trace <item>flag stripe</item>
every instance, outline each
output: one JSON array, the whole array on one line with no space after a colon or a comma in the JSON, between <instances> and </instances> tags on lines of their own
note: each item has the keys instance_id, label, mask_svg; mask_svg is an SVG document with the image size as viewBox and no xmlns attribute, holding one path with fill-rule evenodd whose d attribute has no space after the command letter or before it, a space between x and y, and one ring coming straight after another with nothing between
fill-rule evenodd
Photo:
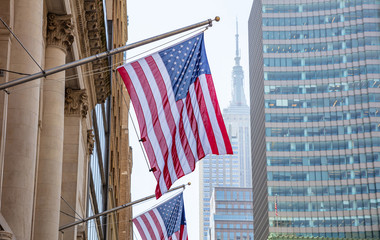
<instances>
[{"instance_id":1,"label":"flag stripe","mask_svg":"<svg viewBox=\"0 0 380 240\"><path fill-rule=\"evenodd\" d=\"M170 106L175 105L174 97L169 101L168 94L169 92L167 88L164 80L161 74L167 69L159 69L156 62L156 59L160 60L159 56L155 53L154 58L151 56L146 58L151 71L154 76L161 99L162 107L163 105L162 112L166 114L164 114L168 128L166 132L166 140L169 146L171 146L171 152L173 160L174 171L173 173L171 169L172 182L173 182L184 175L182 167L180 163L180 159L177 152L183 152L181 148L177 150L177 145L175 144L177 136L176 131L177 127L175 123L173 115Z\"/></svg>"},{"instance_id":2,"label":"flag stripe","mask_svg":"<svg viewBox=\"0 0 380 240\"><path fill-rule=\"evenodd\" d=\"M145 234L148 238L149 239L154 239L155 235L154 231L153 230L153 229L155 225L150 223L148 218L147 217L148 214L143 214L145 215L140 216L141 219L144 223L143 229L144 229ZM144 228L145 226L146 230Z\"/></svg>"},{"instance_id":3,"label":"flag stripe","mask_svg":"<svg viewBox=\"0 0 380 240\"><path fill-rule=\"evenodd\" d=\"M191 98L190 97L191 105L194 114L192 117L192 121L193 121L197 124L198 130L198 137L197 142L198 140L201 144L205 155L212 153L211 152L211 148L207 135L207 131L201 116L201 110L200 112L197 96L195 89L195 85L193 84L190 88L189 90ZM201 159L201 157L198 158Z\"/></svg>"},{"instance_id":4,"label":"flag stripe","mask_svg":"<svg viewBox=\"0 0 380 240\"><path fill-rule=\"evenodd\" d=\"M169 187L179 178L178 175L183 175L183 173L179 161L177 153L176 146L172 144L173 142L169 125L165 114L158 114L157 116L159 120L160 126L158 126L162 132L166 142L166 148L164 154L167 160L166 164L167 168L167 172L163 173L169 173L171 182ZM141 61L144 71L148 77L150 85L149 85L152 90L153 96L157 105L157 112L162 113L166 113L164 108L168 105L162 101L165 99L166 93L162 91L162 87L159 86L165 86L160 80L162 80L161 75L157 69L157 66L154 62L153 58L150 56L144 59L147 61Z\"/></svg>"},{"instance_id":5,"label":"flag stripe","mask_svg":"<svg viewBox=\"0 0 380 240\"><path fill-rule=\"evenodd\" d=\"M155 219L152 218L152 212L149 212L144 215L146 218L149 224L151 231L151 235L156 237L154 238L157 239L161 239L160 232L159 234L159 229L157 228L155 222L156 224Z\"/></svg>"},{"instance_id":6,"label":"flag stripe","mask_svg":"<svg viewBox=\"0 0 380 240\"><path fill-rule=\"evenodd\" d=\"M207 107L208 104L205 102L209 99L205 99L205 94L203 91L202 85L203 79L198 79L194 84L194 89L196 93L197 97L197 102L199 106L199 109L203 109L200 113L202 120L201 120L203 123L205 127L206 132L209 143L210 143L211 151L210 153L218 154L219 153L217 143L215 138L215 134L213 130L212 125L213 123L211 122L209 109Z\"/></svg>"},{"instance_id":7,"label":"flag stripe","mask_svg":"<svg viewBox=\"0 0 380 240\"><path fill-rule=\"evenodd\" d=\"M137 218L133 218L135 219L132 219L132 221L135 225L137 229L140 234L140 236L143 238L141 239L146 239L145 234L144 236L143 231L139 222Z\"/></svg>"},{"instance_id":8,"label":"flag stripe","mask_svg":"<svg viewBox=\"0 0 380 240\"><path fill-rule=\"evenodd\" d=\"M177 173L178 178L182 177L183 173L187 173L191 172L191 168L187 160L189 158L193 158L193 155L189 155L187 151L188 146L188 142L185 136L186 136L180 120L182 109L183 108L178 106L179 102L176 102L175 99L173 89L171 82L170 77L162 60L158 55L159 54L155 54L151 56L154 58L158 68L162 75L164 83L166 87L166 94L168 98L171 109L172 115L174 119L178 119L175 122L177 131L175 140L177 148L180 150L179 158L180 164L182 168L182 172Z\"/></svg>"},{"instance_id":9,"label":"flag stripe","mask_svg":"<svg viewBox=\"0 0 380 240\"><path fill-rule=\"evenodd\" d=\"M137 119L139 123L140 129L140 135L143 136L147 136L147 125L144 118L143 110L138 97L134 86L130 77L132 73L127 71L128 66L126 66L117 69L122 77L127 89L135 109ZM143 142L146 152L150 161L150 165L153 169L155 166L157 171L153 172L157 180L160 175L160 169L156 160L155 162L155 155L152 144L150 138L146 138Z\"/></svg>"},{"instance_id":10,"label":"flag stripe","mask_svg":"<svg viewBox=\"0 0 380 240\"><path fill-rule=\"evenodd\" d=\"M186 240L187 238L187 228L183 225L181 225L180 232L180 240Z\"/></svg>"},{"instance_id":11,"label":"flag stripe","mask_svg":"<svg viewBox=\"0 0 380 240\"><path fill-rule=\"evenodd\" d=\"M187 117L188 115L187 121L192 133L194 137L191 141L190 146L194 146L192 147L195 148L196 155L196 159L201 159L205 156L203 148L201 142L199 134L199 128L197 124L197 122L195 118L196 114L194 114L194 109L191 102L191 95L189 94L186 99L185 101L187 112ZM195 162L198 160L194 160L194 169L195 167Z\"/></svg>"},{"instance_id":12,"label":"flag stripe","mask_svg":"<svg viewBox=\"0 0 380 240\"><path fill-rule=\"evenodd\" d=\"M187 126L189 125L188 122L188 116L185 110L183 101L178 101L176 104L178 109L180 113L179 122L179 132L182 143L185 153L186 158L186 162L184 158L181 164L186 164L187 161L187 165L190 167L186 169L186 174L192 171L193 167L193 162L195 162L195 157L193 156L197 156L197 154L194 149L191 148L192 144L190 143L194 138L191 131L188 131Z\"/></svg>"},{"instance_id":13,"label":"flag stripe","mask_svg":"<svg viewBox=\"0 0 380 240\"><path fill-rule=\"evenodd\" d=\"M195 85L190 86L189 92L190 98L189 100L188 98L188 110L189 112L191 107L192 111L192 115L188 115L191 116L191 121L198 126L196 126L198 130L196 135L197 139L196 138L197 144L197 148L202 150L199 153L198 160L202 159L205 155L211 153L211 148L206 132L207 132L204 124L202 120L196 93L195 89ZM200 144L200 147L198 147L198 144ZM195 130L194 128L193 131Z\"/></svg>"},{"instance_id":14,"label":"flag stripe","mask_svg":"<svg viewBox=\"0 0 380 240\"><path fill-rule=\"evenodd\" d=\"M158 208L153 209L152 211L154 214L157 220L157 222L156 226L162 230L163 234L163 239L168 239L167 232L167 228L166 228L163 220L160 214L157 209Z\"/></svg>"},{"instance_id":15,"label":"flag stripe","mask_svg":"<svg viewBox=\"0 0 380 240\"><path fill-rule=\"evenodd\" d=\"M214 128L214 132L218 133L217 139L219 150L220 150L222 154L227 154L225 153L233 154L232 146L231 145L224 122L220 109L218 102L216 93L215 89L211 75L205 75L206 79L206 81L200 83L206 83L207 81L207 91L206 89L206 85L201 84L204 91L210 100L206 102L210 104L208 107L209 111L209 114L213 109L213 114L210 114L211 118L215 116L216 120L217 121L213 123L212 127Z\"/></svg>"},{"instance_id":16,"label":"flag stripe","mask_svg":"<svg viewBox=\"0 0 380 240\"><path fill-rule=\"evenodd\" d=\"M152 169L156 169L153 173L161 189L156 189L156 196L161 196L167 189L163 174L164 162L162 161L157 161L156 159L158 147L151 142L155 137L148 133L145 114L145 111L141 110L147 105L146 100L143 96L142 90L136 74L134 70L131 65L126 65L122 68L118 69L122 76L124 76L125 81L127 89L129 93L133 104L135 108L136 115L139 123L140 128L140 132L141 136L147 136L143 142ZM141 103L145 103L143 107Z\"/></svg>"},{"instance_id":17,"label":"flag stripe","mask_svg":"<svg viewBox=\"0 0 380 240\"><path fill-rule=\"evenodd\" d=\"M147 228L147 227L141 218L136 218L134 222L143 240L148 240L149 238L149 234Z\"/></svg>"},{"instance_id":18,"label":"flag stripe","mask_svg":"<svg viewBox=\"0 0 380 240\"><path fill-rule=\"evenodd\" d=\"M200 81L203 90L207 105L208 112L211 119L212 119L212 123L211 127L213 128L216 138L217 145L220 152L219 154L233 153L232 150L231 144L229 140L227 132L222 115L220 111L219 105L211 75L201 75L205 77L204 81Z\"/></svg>"},{"instance_id":19,"label":"flag stripe","mask_svg":"<svg viewBox=\"0 0 380 240\"><path fill-rule=\"evenodd\" d=\"M152 81L148 82L144 71L141 66L142 60L131 64L135 71L141 84L142 90L141 94L144 94L147 105L145 109L149 109L151 111L144 111L144 114L146 121L153 128L152 131L149 126L147 132L152 133L153 139L154 144L157 148L157 152L160 153L156 155L158 159L163 159L164 165L163 172L166 186L169 190L172 181L170 178L171 176L168 169L168 164L170 164L170 160L168 157L168 148L165 140L164 142L164 137L161 124L160 123L157 108L157 102L155 98L156 94L153 93L152 88ZM141 95L139 99L144 99ZM149 98L146 96L154 96Z\"/></svg>"},{"instance_id":20,"label":"flag stripe","mask_svg":"<svg viewBox=\"0 0 380 240\"><path fill-rule=\"evenodd\" d=\"M153 220L153 221L155 224L154 228L158 231L159 238L157 239L164 239L164 235L165 229L163 229L161 224L156 215L154 212L155 211L149 211L149 214Z\"/></svg>"}]
</instances>

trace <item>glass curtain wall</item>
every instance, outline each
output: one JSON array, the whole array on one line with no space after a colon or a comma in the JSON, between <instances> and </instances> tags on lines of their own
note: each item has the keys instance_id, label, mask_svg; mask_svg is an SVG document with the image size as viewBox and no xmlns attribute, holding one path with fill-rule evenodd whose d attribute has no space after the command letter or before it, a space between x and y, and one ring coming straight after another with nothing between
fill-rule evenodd
<instances>
[{"instance_id":1,"label":"glass curtain wall","mask_svg":"<svg viewBox=\"0 0 380 240\"><path fill-rule=\"evenodd\" d=\"M107 192L105 187L107 178L106 172L108 167L107 158L108 135L107 132L107 119L104 117L109 115L106 111L109 101L108 98L104 104L97 104L95 108L92 112L92 116L94 128L95 142L89 165L89 187L88 210L88 217L99 213L105 211ZM96 240L104 238L106 230L106 216L93 220L89 221L87 225L88 237L89 240Z\"/></svg>"},{"instance_id":2,"label":"glass curtain wall","mask_svg":"<svg viewBox=\"0 0 380 240\"><path fill-rule=\"evenodd\" d=\"M269 232L294 234L304 236L351 238L380 238L379 218L380 214L380 136L379 132L380 122L379 114L380 104L380 0L306 0L302 1L290 0L285 2L268 0L262 0L262 28L250 29L254 32L262 31L262 57L263 62L262 75L264 82L265 128L267 171L269 222Z\"/></svg>"}]
</instances>

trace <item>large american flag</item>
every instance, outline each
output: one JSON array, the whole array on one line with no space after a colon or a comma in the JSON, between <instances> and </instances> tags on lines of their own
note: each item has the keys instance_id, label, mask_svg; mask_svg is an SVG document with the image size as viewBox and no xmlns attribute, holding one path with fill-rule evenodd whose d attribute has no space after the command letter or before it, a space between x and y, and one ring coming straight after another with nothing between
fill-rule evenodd
<instances>
[{"instance_id":1,"label":"large american flag","mask_svg":"<svg viewBox=\"0 0 380 240\"><path fill-rule=\"evenodd\" d=\"M145 149L153 172L157 182L156 192L157 199L168 190L175 181L185 175L194 171L196 162L208 154L233 154L232 149L220 110L205 50L203 33L194 37L161 51L118 68L119 72L123 79L134 107L140 128L141 139Z\"/></svg>"},{"instance_id":2,"label":"large american flag","mask_svg":"<svg viewBox=\"0 0 380 240\"><path fill-rule=\"evenodd\" d=\"M171 240L186 240L188 239L186 222L183 197L183 193L182 193L174 197L161 204L155 208L137 217L132 220L139 232L142 239L145 240L162 240L166 239Z\"/></svg>"}]
</instances>

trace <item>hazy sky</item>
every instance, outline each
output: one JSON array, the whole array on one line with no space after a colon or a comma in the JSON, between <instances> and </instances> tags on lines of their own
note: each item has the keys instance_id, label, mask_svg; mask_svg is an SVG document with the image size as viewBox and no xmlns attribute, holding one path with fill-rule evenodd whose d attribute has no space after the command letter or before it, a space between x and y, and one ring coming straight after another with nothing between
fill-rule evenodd
<instances>
[{"instance_id":1,"label":"hazy sky","mask_svg":"<svg viewBox=\"0 0 380 240\"><path fill-rule=\"evenodd\" d=\"M214 22L212 27L205 32L205 38L206 50L221 110L229 105L231 98L231 75L234 64L235 50L236 18L238 19L240 40L241 62L245 75L244 83L247 102L249 101L248 68L248 39L247 35L248 27L248 19L253 0L193 0L189 1L177 0L127 0L127 10L129 22L128 29L129 40L128 44L209 19L214 19L216 15L221 17L220 22ZM142 198L154 194L156 183L153 174L149 172L135 133L130 121L130 143L133 149L132 196L133 200ZM198 201L199 197L198 166L194 172L181 178L172 186L177 186L189 182L193 183L184 192L185 208L189 238L195 240L199 238L199 206ZM134 215L139 214L157 204L154 199L143 204L136 205L133 209ZM153 46L146 46L127 52L127 58L143 52ZM136 239L140 239L138 232L134 227ZM138 125L133 112L132 115L136 125Z\"/></svg>"}]
</instances>

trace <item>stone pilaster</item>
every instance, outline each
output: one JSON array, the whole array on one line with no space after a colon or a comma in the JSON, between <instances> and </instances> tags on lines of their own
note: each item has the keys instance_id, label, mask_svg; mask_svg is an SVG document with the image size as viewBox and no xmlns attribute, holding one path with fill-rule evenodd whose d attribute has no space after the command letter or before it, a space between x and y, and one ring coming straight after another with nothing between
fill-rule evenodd
<instances>
[{"instance_id":1,"label":"stone pilaster","mask_svg":"<svg viewBox=\"0 0 380 240\"><path fill-rule=\"evenodd\" d=\"M74 216L77 212L80 216L84 217L86 213L86 201L81 201L81 199L86 199L87 174L88 158L88 153L90 145L92 131L87 129L86 120L88 112L88 97L85 90L75 90L67 87L65 98L65 123L64 143L63 166L62 185L61 192L62 196L68 204L64 203L61 204L61 211L62 211ZM81 224L64 230L63 240L81 239L85 239L85 228ZM60 224L62 226L73 222L72 218L61 213Z\"/></svg>"},{"instance_id":2,"label":"stone pilaster","mask_svg":"<svg viewBox=\"0 0 380 240\"><path fill-rule=\"evenodd\" d=\"M35 212L34 239L58 239L59 235L60 208L60 204L62 177L63 149L64 139L64 117L65 95L65 72L63 71L47 77L43 83L43 110L41 130L40 151L38 173L37 192ZM62 16L53 14L48 14L47 25L47 44L45 56L46 70L66 63L66 52L73 42L71 19L69 15Z\"/></svg>"}]
</instances>

